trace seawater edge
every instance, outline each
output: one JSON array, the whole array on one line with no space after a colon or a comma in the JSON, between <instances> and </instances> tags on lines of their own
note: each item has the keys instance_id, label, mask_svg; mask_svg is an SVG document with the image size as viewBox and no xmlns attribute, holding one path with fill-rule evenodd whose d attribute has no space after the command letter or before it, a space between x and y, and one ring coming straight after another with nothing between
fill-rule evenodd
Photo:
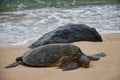
<instances>
[{"instance_id":1,"label":"seawater edge","mask_svg":"<svg viewBox=\"0 0 120 80\"><path fill-rule=\"evenodd\" d=\"M99 33L116 33L120 31L119 23L120 19L120 5L92 5L88 6L81 6L77 8L72 8L68 9L64 8L44 8L27 10L8 12L0 12L0 39L1 45L9 45L24 44L32 38L36 39L40 37L46 33L53 30L58 27L69 23L85 24L91 27L96 28Z\"/></svg>"}]
</instances>

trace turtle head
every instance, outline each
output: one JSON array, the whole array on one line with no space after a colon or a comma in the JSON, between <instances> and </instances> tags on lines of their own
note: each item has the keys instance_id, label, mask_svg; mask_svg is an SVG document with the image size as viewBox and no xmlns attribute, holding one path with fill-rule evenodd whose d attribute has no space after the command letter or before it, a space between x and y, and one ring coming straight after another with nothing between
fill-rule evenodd
<instances>
[{"instance_id":1,"label":"turtle head","mask_svg":"<svg viewBox=\"0 0 120 80\"><path fill-rule=\"evenodd\" d=\"M81 67L88 68L90 64L90 60L88 56L84 55L83 55L79 57L78 61Z\"/></svg>"}]
</instances>

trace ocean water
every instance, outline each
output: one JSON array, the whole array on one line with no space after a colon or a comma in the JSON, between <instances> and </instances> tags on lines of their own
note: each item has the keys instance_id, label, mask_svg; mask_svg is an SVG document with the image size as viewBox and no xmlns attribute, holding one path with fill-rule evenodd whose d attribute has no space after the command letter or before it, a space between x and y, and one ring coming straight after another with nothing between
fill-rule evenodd
<instances>
[{"instance_id":1,"label":"ocean water","mask_svg":"<svg viewBox=\"0 0 120 80\"><path fill-rule=\"evenodd\" d=\"M37 39L46 33L51 31L55 29L60 26L70 23L85 24L89 26L97 29L97 30L100 34L113 33L120 33L120 6L119 4L117 5L96 5L80 6L76 8L60 8L48 7L36 9L25 10L8 12L0 12L0 46L17 45L21 45L26 43L31 40L33 40L33 41Z\"/></svg>"}]
</instances>

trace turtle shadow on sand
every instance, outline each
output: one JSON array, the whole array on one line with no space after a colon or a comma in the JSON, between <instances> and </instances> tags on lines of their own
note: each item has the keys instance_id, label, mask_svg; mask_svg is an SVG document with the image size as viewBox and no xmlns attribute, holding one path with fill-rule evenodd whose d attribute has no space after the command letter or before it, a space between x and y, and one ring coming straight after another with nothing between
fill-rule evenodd
<instances>
[{"instance_id":1,"label":"turtle shadow on sand","mask_svg":"<svg viewBox=\"0 0 120 80\"><path fill-rule=\"evenodd\" d=\"M18 66L20 64L29 66L34 67L43 67L56 66L56 65L64 71L71 70L81 67L88 68L90 64L91 59L92 60L96 60L95 61L100 59L100 57L104 57L107 55L104 53L97 53L99 54L90 55L88 56L83 53L80 48L74 45L70 44L64 44L61 43L57 44L51 44L45 45L29 50L21 56L16 58L16 61L11 64L10 64L4 68L10 68Z\"/></svg>"}]
</instances>

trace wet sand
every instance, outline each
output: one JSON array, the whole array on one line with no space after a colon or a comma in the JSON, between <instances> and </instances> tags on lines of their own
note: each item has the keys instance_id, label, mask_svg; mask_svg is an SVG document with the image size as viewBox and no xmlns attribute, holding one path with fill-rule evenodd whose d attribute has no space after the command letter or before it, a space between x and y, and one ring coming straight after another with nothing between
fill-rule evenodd
<instances>
[{"instance_id":1,"label":"wet sand","mask_svg":"<svg viewBox=\"0 0 120 80\"><path fill-rule=\"evenodd\" d=\"M0 47L0 80L119 80L120 78L120 33L115 33L117 34L106 34L102 35L103 41L104 42L85 42L87 41L80 42L76 42L72 44L79 46L82 50L84 53L88 55L97 53L102 52L106 53L107 55L107 56L102 58L98 61L92 61L90 64L90 68L79 68L74 70L68 71L62 71L62 70L57 68L57 67L39 68L28 67L26 66L20 65L14 68L6 69L4 69L5 66L13 62L14 62L15 58L21 55L26 51L28 50L27 45L19 46Z\"/></svg>"}]
</instances>

